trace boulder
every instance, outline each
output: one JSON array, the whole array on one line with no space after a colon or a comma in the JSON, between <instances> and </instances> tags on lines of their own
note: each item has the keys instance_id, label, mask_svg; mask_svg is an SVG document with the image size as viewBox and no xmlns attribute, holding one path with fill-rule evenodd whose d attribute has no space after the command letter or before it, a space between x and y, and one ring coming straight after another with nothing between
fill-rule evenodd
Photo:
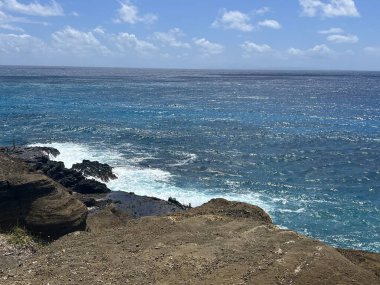
<instances>
[{"instance_id":1,"label":"boulder","mask_svg":"<svg viewBox=\"0 0 380 285\"><path fill-rule=\"evenodd\" d=\"M23 224L31 231L44 237L56 238L70 232L78 230L85 229L86 223L87 209L85 205L78 200L73 198L67 189L46 176L31 170L22 161L12 158L5 154L0 153L0 228L8 228L18 224Z\"/></svg>"},{"instance_id":2,"label":"boulder","mask_svg":"<svg viewBox=\"0 0 380 285\"><path fill-rule=\"evenodd\" d=\"M113 168L107 164L100 163L96 161L83 160L82 163L78 163L73 165L72 168L80 172L83 176L88 177L93 177L98 178L105 182L109 182L112 179L117 179L117 177L112 171Z\"/></svg>"},{"instance_id":3,"label":"boulder","mask_svg":"<svg viewBox=\"0 0 380 285\"><path fill-rule=\"evenodd\" d=\"M87 208L84 204L72 197L69 193L58 186L55 191L34 200L30 203L28 211L24 217L25 225L32 231L40 234L44 236L49 236L55 238L74 231L80 230L84 230L86 226Z\"/></svg>"}]
</instances>

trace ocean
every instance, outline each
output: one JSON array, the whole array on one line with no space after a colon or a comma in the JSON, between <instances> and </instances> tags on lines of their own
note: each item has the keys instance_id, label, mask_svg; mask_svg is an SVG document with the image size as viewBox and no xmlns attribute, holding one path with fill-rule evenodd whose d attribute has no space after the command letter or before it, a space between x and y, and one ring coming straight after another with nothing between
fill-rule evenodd
<instances>
[{"instance_id":1,"label":"ocean","mask_svg":"<svg viewBox=\"0 0 380 285\"><path fill-rule=\"evenodd\" d=\"M84 159L96 160L112 165L119 179L107 183L110 189L163 198L175 197L179 202L196 206L218 197L255 204L267 211L278 225L323 241L333 246L380 252L380 72L264 71L128 69L49 67L15 67L1 66L0 71L0 145L12 145L13 140L19 145L40 145L56 147L62 153L56 159L64 162L67 167Z\"/></svg>"}]
</instances>

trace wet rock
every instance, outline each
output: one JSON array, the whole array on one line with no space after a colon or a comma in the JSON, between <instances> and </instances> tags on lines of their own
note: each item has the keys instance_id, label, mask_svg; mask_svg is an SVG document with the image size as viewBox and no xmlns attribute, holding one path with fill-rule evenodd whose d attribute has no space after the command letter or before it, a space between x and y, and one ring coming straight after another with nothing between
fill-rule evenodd
<instances>
[{"instance_id":1,"label":"wet rock","mask_svg":"<svg viewBox=\"0 0 380 285\"><path fill-rule=\"evenodd\" d=\"M84 194L102 193L106 193L111 192L111 190L107 188L106 184L102 183L92 179L85 179L83 180L82 180L73 187L73 191Z\"/></svg>"},{"instance_id":2,"label":"wet rock","mask_svg":"<svg viewBox=\"0 0 380 285\"><path fill-rule=\"evenodd\" d=\"M154 197L140 196L133 193L122 192L120 191L116 191L108 194L105 198L112 201L116 204L115 208L120 211L129 214L127 215L134 218L138 218L146 216L155 216L172 213L184 211L186 209L179 203L174 203L162 200Z\"/></svg>"},{"instance_id":3,"label":"wet rock","mask_svg":"<svg viewBox=\"0 0 380 285\"><path fill-rule=\"evenodd\" d=\"M72 188L73 187L81 181L85 179L81 174L74 170L69 169L65 168L65 166L63 162L51 161L40 161L40 163L34 165L34 169L39 170L40 170L48 176L61 184L66 187Z\"/></svg>"},{"instance_id":4,"label":"wet rock","mask_svg":"<svg viewBox=\"0 0 380 285\"><path fill-rule=\"evenodd\" d=\"M111 191L106 185L100 182L86 178L81 172L74 169L70 169L66 168L63 162L51 161L49 155L58 155L59 151L53 148L39 147L17 147L16 149L8 148L0 148L0 151L14 158L20 159L36 170L41 171L49 177L63 186L80 193L107 193ZM117 177L112 174L112 168L106 164L102 164L98 162L94 162L88 161L84 166L92 166L92 171L95 171L98 166L98 171L103 178Z\"/></svg>"},{"instance_id":5,"label":"wet rock","mask_svg":"<svg viewBox=\"0 0 380 285\"><path fill-rule=\"evenodd\" d=\"M112 167L107 164L100 163L97 161L82 160L84 161L82 163L78 163L73 165L72 168L80 172L83 176L87 177L91 177L100 178L103 182L108 182L112 179L117 179L117 177L112 171Z\"/></svg>"}]
</instances>

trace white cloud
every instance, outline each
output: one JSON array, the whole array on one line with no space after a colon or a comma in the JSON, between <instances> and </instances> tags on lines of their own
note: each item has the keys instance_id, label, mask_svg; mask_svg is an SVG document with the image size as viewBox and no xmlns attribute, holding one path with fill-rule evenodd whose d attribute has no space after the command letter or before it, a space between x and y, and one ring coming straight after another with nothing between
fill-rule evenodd
<instances>
[{"instance_id":1,"label":"white cloud","mask_svg":"<svg viewBox=\"0 0 380 285\"><path fill-rule=\"evenodd\" d=\"M315 54L328 54L332 52L332 51L327 45L323 44L319 45L317 45L307 51L310 53Z\"/></svg>"},{"instance_id":2,"label":"white cloud","mask_svg":"<svg viewBox=\"0 0 380 285\"><path fill-rule=\"evenodd\" d=\"M321 30L317 32L320 34L339 34L344 33L344 30L340 28L332 27L334 28L331 28L327 30Z\"/></svg>"},{"instance_id":3,"label":"white cloud","mask_svg":"<svg viewBox=\"0 0 380 285\"><path fill-rule=\"evenodd\" d=\"M309 17L314 17L320 15L323 17L337 17L341 16L354 17L359 17L360 15L356 7L354 0L298 0L302 8L302 14Z\"/></svg>"},{"instance_id":4,"label":"white cloud","mask_svg":"<svg viewBox=\"0 0 380 285\"><path fill-rule=\"evenodd\" d=\"M270 28L275 29L281 29L281 25L278 21L271 19L266 19L268 20L260 21L258 24L258 26Z\"/></svg>"},{"instance_id":5,"label":"white cloud","mask_svg":"<svg viewBox=\"0 0 380 285\"><path fill-rule=\"evenodd\" d=\"M39 39L27 34L15 35L17 34L0 34L0 52L8 54L40 54L46 47L44 43Z\"/></svg>"},{"instance_id":6,"label":"white cloud","mask_svg":"<svg viewBox=\"0 0 380 285\"><path fill-rule=\"evenodd\" d=\"M225 29L232 29L239 30L243 32L248 32L253 31L254 27L250 22L250 17L247 15L239 11L229 11L223 10L220 16L213 22L212 26L215 27L221 27Z\"/></svg>"},{"instance_id":7,"label":"white cloud","mask_svg":"<svg viewBox=\"0 0 380 285\"><path fill-rule=\"evenodd\" d=\"M24 29L21 28L10 24L1 24L0 22L0 29L12 31L17 32L24 32Z\"/></svg>"},{"instance_id":8,"label":"white cloud","mask_svg":"<svg viewBox=\"0 0 380 285\"><path fill-rule=\"evenodd\" d=\"M136 51L141 53L145 53L153 51L157 49L154 45L146 41L138 39L136 35L125 32L126 33L119 33L116 38L116 42L119 49L123 52L132 49Z\"/></svg>"},{"instance_id":9,"label":"white cloud","mask_svg":"<svg viewBox=\"0 0 380 285\"><path fill-rule=\"evenodd\" d=\"M327 55L332 53L332 51L327 45L323 44L319 45L317 45L309 49L304 50L295 48L289 48L287 52L288 52L289 55L296 56L306 56L323 55Z\"/></svg>"},{"instance_id":10,"label":"white cloud","mask_svg":"<svg viewBox=\"0 0 380 285\"><path fill-rule=\"evenodd\" d=\"M329 35L327 38L328 41L336 43L356 43L360 40L359 39L356 35L350 35L332 34L334 35Z\"/></svg>"},{"instance_id":11,"label":"white cloud","mask_svg":"<svg viewBox=\"0 0 380 285\"><path fill-rule=\"evenodd\" d=\"M94 33L100 34L104 35L106 33L103 27L99 26L94 29L93 30Z\"/></svg>"},{"instance_id":12,"label":"white cloud","mask_svg":"<svg viewBox=\"0 0 380 285\"><path fill-rule=\"evenodd\" d=\"M99 42L99 40L94 36L92 32L85 32L79 31L69 26L62 30L57 31L52 34L53 42L53 46L57 51L65 53L71 53L79 55L87 55L100 54L105 55L110 54L110 50Z\"/></svg>"},{"instance_id":13,"label":"white cloud","mask_svg":"<svg viewBox=\"0 0 380 285\"><path fill-rule=\"evenodd\" d=\"M135 24L139 22L150 24L154 22L158 19L158 16L150 13L148 14L140 15L139 12L138 7L136 6L131 2L127 0L123 2L120 2L121 6L118 10L118 16L116 20L117 24L123 22L131 24Z\"/></svg>"},{"instance_id":14,"label":"white cloud","mask_svg":"<svg viewBox=\"0 0 380 285\"><path fill-rule=\"evenodd\" d=\"M253 42L246 41L240 46L248 53L255 52L260 53L264 53L272 51L272 49L269 45L263 44L264 45L259 45Z\"/></svg>"},{"instance_id":15,"label":"white cloud","mask_svg":"<svg viewBox=\"0 0 380 285\"><path fill-rule=\"evenodd\" d=\"M270 10L270 8L268 7L263 7L261 8L260 8L254 11L254 14L261 15L268 13Z\"/></svg>"},{"instance_id":16,"label":"white cloud","mask_svg":"<svg viewBox=\"0 0 380 285\"><path fill-rule=\"evenodd\" d=\"M23 20L24 19L20 18L14 17L5 13L0 10L0 29L23 32L24 31L22 28L15 26L12 24L10 23L19 22Z\"/></svg>"},{"instance_id":17,"label":"white cloud","mask_svg":"<svg viewBox=\"0 0 380 285\"><path fill-rule=\"evenodd\" d=\"M182 31L178 28L174 28L165 33L163 32L158 32L154 33L154 38L162 44L166 46L169 46L179 48L191 48L190 44L185 42L179 41L178 37L184 36L183 35Z\"/></svg>"},{"instance_id":18,"label":"white cloud","mask_svg":"<svg viewBox=\"0 0 380 285\"><path fill-rule=\"evenodd\" d=\"M7 10L18 13L33 16L41 16L45 17L52 16L60 16L64 15L64 11L60 4L53 0L48 4L43 5L36 1L26 4L21 3L16 0L0 0L0 6Z\"/></svg>"},{"instance_id":19,"label":"white cloud","mask_svg":"<svg viewBox=\"0 0 380 285\"><path fill-rule=\"evenodd\" d=\"M200 38L202 39L194 39L193 41L195 45L199 47L203 54L204 53L206 55L213 55L220 54L223 52L224 48L222 45L215 43L213 43L209 41L204 38Z\"/></svg>"},{"instance_id":20,"label":"white cloud","mask_svg":"<svg viewBox=\"0 0 380 285\"><path fill-rule=\"evenodd\" d=\"M301 50L302 49L293 48L289 48L287 52L288 52L288 54L295 56L303 55L305 51Z\"/></svg>"},{"instance_id":21,"label":"white cloud","mask_svg":"<svg viewBox=\"0 0 380 285\"><path fill-rule=\"evenodd\" d=\"M34 21L24 17L19 17L13 16L4 12L0 10L0 29L10 30L13 31L24 32L24 30L23 29L19 27L14 25L14 23L40 24L45 26L48 25L46 22ZM1 4L3 2L0 2L0 6Z\"/></svg>"},{"instance_id":22,"label":"white cloud","mask_svg":"<svg viewBox=\"0 0 380 285\"><path fill-rule=\"evenodd\" d=\"M365 47L364 50L367 54L372 55L378 57L380 57L380 47Z\"/></svg>"}]
</instances>

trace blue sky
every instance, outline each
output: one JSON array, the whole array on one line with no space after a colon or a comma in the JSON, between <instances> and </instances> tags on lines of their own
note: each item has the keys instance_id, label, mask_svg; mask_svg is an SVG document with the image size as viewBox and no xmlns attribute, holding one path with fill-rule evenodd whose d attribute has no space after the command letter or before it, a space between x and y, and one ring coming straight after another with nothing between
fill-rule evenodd
<instances>
[{"instance_id":1,"label":"blue sky","mask_svg":"<svg viewBox=\"0 0 380 285\"><path fill-rule=\"evenodd\" d=\"M0 0L0 65L51 65L170 68L219 68L250 69L317 69L380 70L380 0L180 0Z\"/></svg>"}]
</instances>

